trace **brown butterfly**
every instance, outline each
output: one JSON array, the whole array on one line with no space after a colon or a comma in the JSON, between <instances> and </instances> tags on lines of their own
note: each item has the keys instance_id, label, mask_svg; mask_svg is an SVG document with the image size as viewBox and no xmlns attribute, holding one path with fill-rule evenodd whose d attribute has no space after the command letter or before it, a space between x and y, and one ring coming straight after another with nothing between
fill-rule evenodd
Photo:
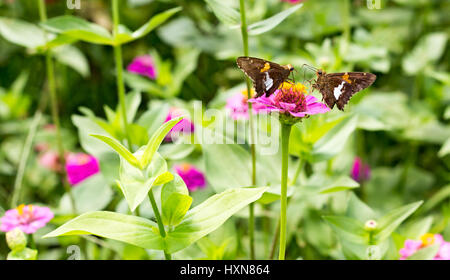
<instances>
[{"instance_id":1,"label":"brown butterfly","mask_svg":"<svg viewBox=\"0 0 450 280\"><path fill-rule=\"evenodd\" d=\"M318 70L314 68L317 74L317 78L312 86L314 88L318 90L322 95L325 102L331 110L337 104L338 109L343 111L344 106L348 103L349 99L356 93L370 86L376 79L376 75L371 73L361 72L330 73L328 74L320 69Z\"/></svg>"},{"instance_id":2,"label":"brown butterfly","mask_svg":"<svg viewBox=\"0 0 450 280\"><path fill-rule=\"evenodd\" d=\"M255 88L257 98L265 94L265 96L269 96L274 93L285 80L287 80L290 74L294 69L290 64L286 65L282 65L262 59L253 57L238 57L237 60L237 64L240 69L252 80Z\"/></svg>"}]
</instances>

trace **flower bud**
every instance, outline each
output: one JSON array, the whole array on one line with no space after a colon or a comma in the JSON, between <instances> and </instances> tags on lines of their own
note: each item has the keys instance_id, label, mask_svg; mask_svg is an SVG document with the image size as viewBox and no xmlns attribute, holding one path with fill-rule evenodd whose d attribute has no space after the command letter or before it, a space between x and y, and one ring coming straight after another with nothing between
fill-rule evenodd
<instances>
[{"instance_id":1,"label":"flower bud","mask_svg":"<svg viewBox=\"0 0 450 280\"><path fill-rule=\"evenodd\" d=\"M366 221L366 222L364 226L364 229L369 232L371 232L377 229L377 225L378 226L376 221L374 220L370 220Z\"/></svg>"},{"instance_id":2,"label":"flower bud","mask_svg":"<svg viewBox=\"0 0 450 280\"><path fill-rule=\"evenodd\" d=\"M8 246L11 250L21 250L25 248L27 243L26 237L24 233L18 228L16 228L6 233L6 239Z\"/></svg>"}]
</instances>

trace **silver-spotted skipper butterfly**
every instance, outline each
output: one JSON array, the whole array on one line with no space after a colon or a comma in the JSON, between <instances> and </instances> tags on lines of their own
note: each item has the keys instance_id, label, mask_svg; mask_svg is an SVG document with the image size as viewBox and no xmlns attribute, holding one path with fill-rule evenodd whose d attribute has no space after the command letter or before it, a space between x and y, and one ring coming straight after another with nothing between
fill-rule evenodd
<instances>
[{"instance_id":1,"label":"silver-spotted skipper butterfly","mask_svg":"<svg viewBox=\"0 0 450 280\"><path fill-rule=\"evenodd\" d=\"M370 86L376 80L376 75L371 73L361 72L332 73L327 74L322 70L318 70L308 65L317 73L317 78L312 85L312 87L318 90L322 95L325 102L331 110L337 104L338 109L343 111L344 106L348 103L349 99L356 93Z\"/></svg>"},{"instance_id":2,"label":"silver-spotted skipper butterfly","mask_svg":"<svg viewBox=\"0 0 450 280\"><path fill-rule=\"evenodd\" d=\"M237 60L237 64L242 71L252 80L255 88L257 98L265 94L265 96L269 96L274 93L285 80L287 80L290 74L294 69L290 64L286 65L280 65L276 63L253 57L238 57Z\"/></svg>"}]
</instances>

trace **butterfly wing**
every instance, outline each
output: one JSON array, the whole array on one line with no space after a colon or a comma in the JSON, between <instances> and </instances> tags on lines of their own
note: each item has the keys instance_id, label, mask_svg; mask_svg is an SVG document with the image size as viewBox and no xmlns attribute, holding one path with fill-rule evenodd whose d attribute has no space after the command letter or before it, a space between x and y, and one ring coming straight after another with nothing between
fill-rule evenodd
<instances>
[{"instance_id":1,"label":"butterfly wing","mask_svg":"<svg viewBox=\"0 0 450 280\"><path fill-rule=\"evenodd\" d=\"M376 80L376 75L371 73L359 72L352 72L348 73L335 73L325 74L324 80L325 84L324 86L325 94L324 98L328 106L332 103L336 104L339 110L343 110L344 107L348 102L351 97L358 92L370 86Z\"/></svg>"},{"instance_id":2,"label":"butterfly wing","mask_svg":"<svg viewBox=\"0 0 450 280\"><path fill-rule=\"evenodd\" d=\"M254 85L257 98L264 94L269 95L273 94L275 90L279 87L282 82L288 78L290 71L282 66L278 64L272 62L257 58L253 57L239 57L237 60L237 64L240 69L251 79ZM266 70L265 69L268 62L270 67Z\"/></svg>"}]
</instances>

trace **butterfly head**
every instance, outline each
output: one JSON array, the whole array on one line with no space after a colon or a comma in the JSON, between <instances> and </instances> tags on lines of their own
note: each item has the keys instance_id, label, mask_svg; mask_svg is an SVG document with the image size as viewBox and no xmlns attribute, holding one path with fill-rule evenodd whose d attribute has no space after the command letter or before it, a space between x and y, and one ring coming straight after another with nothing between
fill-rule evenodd
<instances>
[{"instance_id":1,"label":"butterfly head","mask_svg":"<svg viewBox=\"0 0 450 280\"><path fill-rule=\"evenodd\" d=\"M318 69L316 73L317 73L317 76L321 76L325 74L325 71L321 69Z\"/></svg>"},{"instance_id":2,"label":"butterfly head","mask_svg":"<svg viewBox=\"0 0 450 280\"><path fill-rule=\"evenodd\" d=\"M286 67L290 72L294 71L295 70L293 66L291 64L287 64Z\"/></svg>"}]
</instances>

